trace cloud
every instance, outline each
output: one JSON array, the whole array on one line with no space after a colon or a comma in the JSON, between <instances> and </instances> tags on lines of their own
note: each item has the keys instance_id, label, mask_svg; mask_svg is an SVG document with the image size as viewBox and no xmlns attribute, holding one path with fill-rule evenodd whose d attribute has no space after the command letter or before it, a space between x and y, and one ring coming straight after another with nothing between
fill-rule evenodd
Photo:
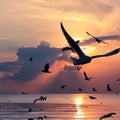
<instances>
[{"instance_id":1,"label":"cloud","mask_svg":"<svg viewBox=\"0 0 120 120\"><path fill-rule=\"evenodd\" d=\"M104 17L108 14L112 12L114 10L114 6L111 5L107 3L99 1L94 0L90 1L86 0L82 1L84 0L70 0L66 2L64 1L53 0L49 1L45 0L45 1L41 3L42 2L37 2L34 4L35 6L40 8L41 7L48 9L52 9L57 10L63 12L61 11L68 13L75 12L73 13L88 14L93 15L99 18L103 18Z\"/></svg>"},{"instance_id":2,"label":"cloud","mask_svg":"<svg viewBox=\"0 0 120 120\"><path fill-rule=\"evenodd\" d=\"M3 72L4 72L4 74L1 78L1 80L11 80L26 81L35 79L40 73L41 75L41 71L46 63L49 63L51 67L53 63L54 64L56 60L64 60L64 54L60 56L59 56L61 49L62 48L58 48L50 47L50 44L44 41L42 41L40 45L35 48L36 47L25 47L19 48L16 54L17 54L18 60L13 62L6 62L0 63L0 71ZM29 59L31 57L33 57L33 61L30 62ZM66 58L65 56L65 60L67 60Z\"/></svg>"}]
</instances>

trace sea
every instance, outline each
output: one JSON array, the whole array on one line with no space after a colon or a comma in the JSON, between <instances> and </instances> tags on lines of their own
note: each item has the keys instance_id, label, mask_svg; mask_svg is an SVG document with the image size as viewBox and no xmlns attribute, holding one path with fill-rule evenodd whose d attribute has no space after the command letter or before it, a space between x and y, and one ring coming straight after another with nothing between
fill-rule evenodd
<instances>
[{"instance_id":1,"label":"sea","mask_svg":"<svg viewBox=\"0 0 120 120\"><path fill-rule=\"evenodd\" d=\"M82 94L0 94L0 120L37 120L39 116L40 117L41 117L45 120L99 120L104 115L111 113L116 113L110 117L101 119L102 120L104 119L107 120L120 120L120 95L118 94L84 94L80 93ZM46 97L46 100L37 100L34 104L33 100L38 99L42 96L42 97ZM90 97L91 95L94 99L92 99Z\"/></svg>"}]
</instances>

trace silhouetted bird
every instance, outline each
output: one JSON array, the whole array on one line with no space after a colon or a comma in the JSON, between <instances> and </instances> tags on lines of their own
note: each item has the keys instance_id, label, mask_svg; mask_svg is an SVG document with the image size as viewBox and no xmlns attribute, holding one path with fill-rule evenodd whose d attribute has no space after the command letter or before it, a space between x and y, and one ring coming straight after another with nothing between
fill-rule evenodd
<instances>
[{"instance_id":1,"label":"silhouetted bird","mask_svg":"<svg viewBox=\"0 0 120 120\"><path fill-rule=\"evenodd\" d=\"M32 61L33 59L33 57L31 57L30 56L29 61Z\"/></svg>"},{"instance_id":2,"label":"silhouetted bird","mask_svg":"<svg viewBox=\"0 0 120 120\"><path fill-rule=\"evenodd\" d=\"M93 91L96 92L97 91L96 88L93 88Z\"/></svg>"},{"instance_id":3,"label":"silhouetted bird","mask_svg":"<svg viewBox=\"0 0 120 120\"><path fill-rule=\"evenodd\" d=\"M31 112L32 110L32 108L29 108L28 111Z\"/></svg>"},{"instance_id":4,"label":"silhouetted bird","mask_svg":"<svg viewBox=\"0 0 120 120\"><path fill-rule=\"evenodd\" d=\"M61 28L64 35L66 39L69 44L75 51L79 57L79 58L70 57L74 65L81 65L86 64L90 62L91 62L92 59L102 57L107 57L113 55L114 55L120 52L120 48L118 48L108 53L102 55L98 55L92 56L91 57L84 54L84 53L78 45L73 39L67 32L63 26L61 22Z\"/></svg>"},{"instance_id":5,"label":"silhouetted bird","mask_svg":"<svg viewBox=\"0 0 120 120\"><path fill-rule=\"evenodd\" d=\"M82 89L80 88L77 90L82 91Z\"/></svg>"},{"instance_id":6,"label":"silhouetted bird","mask_svg":"<svg viewBox=\"0 0 120 120\"><path fill-rule=\"evenodd\" d=\"M102 116L102 118L101 116L99 120L103 120L101 119L112 117L112 115L116 115L116 113L110 113L105 115Z\"/></svg>"},{"instance_id":7,"label":"silhouetted bird","mask_svg":"<svg viewBox=\"0 0 120 120\"><path fill-rule=\"evenodd\" d=\"M93 96L89 96L90 99L95 99L97 98Z\"/></svg>"},{"instance_id":8,"label":"silhouetted bird","mask_svg":"<svg viewBox=\"0 0 120 120\"><path fill-rule=\"evenodd\" d=\"M65 85L62 85L61 88L63 89L68 86Z\"/></svg>"},{"instance_id":9,"label":"silhouetted bird","mask_svg":"<svg viewBox=\"0 0 120 120\"><path fill-rule=\"evenodd\" d=\"M112 91L109 84L107 84L107 91Z\"/></svg>"},{"instance_id":10,"label":"silhouetted bird","mask_svg":"<svg viewBox=\"0 0 120 120\"><path fill-rule=\"evenodd\" d=\"M89 80L88 81L93 78L91 77L89 78L86 73L85 71L84 74L85 80Z\"/></svg>"},{"instance_id":11,"label":"silhouetted bird","mask_svg":"<svg viewBox=\"0 0 120 120\"><path fill-rule=\"evenodd\" d=\"M49 63L48 63L44 66L44 70L41 71L47 73L51 73L49 70Z\"/></svg>"},{"instance_id":12,"label":"silhouetted bird","mask_svg":"<svg viewBox=\"0 0 120 120\"><path fill-rule=\"evenodd\" d=\"M99 43L102 43L100 42L107 44L109 44L105 42L92 35L88 32L86 32L87 34L91 36Z\"/></svg>"}]
</instances>

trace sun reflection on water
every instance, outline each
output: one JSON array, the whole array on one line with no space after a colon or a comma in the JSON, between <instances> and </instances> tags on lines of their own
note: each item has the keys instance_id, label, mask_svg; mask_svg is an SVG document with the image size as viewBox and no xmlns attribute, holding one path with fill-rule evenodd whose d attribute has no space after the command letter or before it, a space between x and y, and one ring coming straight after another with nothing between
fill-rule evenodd
<instances>
[{"instance_id":1,"label":"sun reflection on water","mask_svg":"<svg viewBox=\"0 0 120 120\"><path fill-rule=\"evenodd\" d=\"M75 98L74 100L76 107L77 113L76 111L75 118L79 119L77 118L85 118L85 114L82 109L83 105L82 107L83 101L81 98Z\"/></svg>"}]
</instances>

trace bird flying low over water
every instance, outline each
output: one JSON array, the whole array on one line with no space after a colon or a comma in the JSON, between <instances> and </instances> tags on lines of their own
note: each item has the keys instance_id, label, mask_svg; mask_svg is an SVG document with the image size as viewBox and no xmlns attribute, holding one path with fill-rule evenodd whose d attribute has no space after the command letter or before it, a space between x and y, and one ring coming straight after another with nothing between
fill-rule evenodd
<instances>
[{"instance_id":1,"label":"bird flying low over water","mask_svg":"<svg viewBox=\"0 0 120 120\"><path fill-rule=\"evenodd\" d=\"M107 84L107 91L112 91L112 89L111 89L109 84Z\"/></svg>"},{"instance_id":2,"label":"bird flying low over water","mask_svg":"<svg viewBox=\"0 0 120 120\"><path fill-rule=\"evenodd\" d=\"M89 96L90 99L95 99L97 98L93 96Z\"/></svg>"},{"instance_id":3,"label":"bird flying low over water","mask_svg":"<svg viewBox=\"0 0 120 120\"><path fill-rule=\"evenodd\" d=\"M51 73L49 70L49 63L48 63L43 67L45 68L41 71L47 73Z\"/></svg>"},{"instance_id":4,"label":"bird flying low over water","mask_svg":"<svg viewBox=\"0 0 120 120\"><path fill-rule=\"evenodd\" d=\"M120 48L118 48L112 51L105 54L100 55L90 56L85 55L85 54L78 45L73 39L67 32L64 27L62 23L61 24L61 28L64 35L69 45L72 47L79 57L79 58L70 57L74 65L81 65L85 64L90 63L92 59L102 57L107 57L113 55L114 55L120 52Z\"/></svg>"},{"instance_id":5,"label":"bird flying low over water","mask_svg":"<svg viewBox=\"0 0 120 120\"><path fill-rule=\"evenodd\" d=\"M88 35L94 38L95 38L95 39L98 43L102 43L100 42L107 44L109 44L105 42L92 35L88 32L86 32Z\"/></svg>"},{"instance_id":6,"label":"bird flying low over water","mask_svg":"<svg viewBox=\"0 0 120 120\"><path fill-rule=\"evenodd\" d=\"M30 56L29 61L32 61L33 59L33 57L31 57Z\"/></svg>"},{"instance_id":7,"label":"bird flying low over water","mask_svg":"<svg viewBox=\"0 0 120 120\"><path fill-rule=\"evenodd\" d=\"M85 80L88 80L88 82L91 78L92 80L92 77L88 77L85 71L84 74Z\"/></svg>"},{"instance_id":8,"label":"bird flying low over water","mask_svg":"<svg viewBox=\"0 0 120 120\"><path fill-rule=\"evenodd\" d=\"M116 115L116 113L112 112L114 113L110 113L102 116L102 118L101 116L99 120L103 120L101 119L112 117L112 115Z\"/></svg>"}]
</instances>

